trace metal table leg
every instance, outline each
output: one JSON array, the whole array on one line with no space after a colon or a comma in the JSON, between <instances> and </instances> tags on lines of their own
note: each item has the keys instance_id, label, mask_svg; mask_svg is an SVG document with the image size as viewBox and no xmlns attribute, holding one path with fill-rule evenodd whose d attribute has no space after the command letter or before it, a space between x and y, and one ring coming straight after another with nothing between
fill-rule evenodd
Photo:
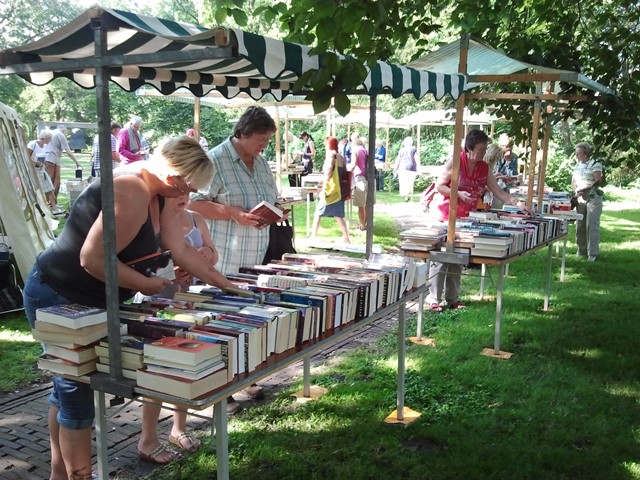
<instances>
[{"instance_id":1,"label":"metal table leg","mask_svg":"<svg viewBox=\"0 0 640 480\"><path fill-rule=\"evenodd\" d=\"M487 267L486 264L482 264L481 266L481 270L480 291L480 299L481 301L484 297L484 293L486 276L486 271Z\"/></svg>"},{"instance_id":2,"label":"metal table leg","mask_svg":"<svg viewBox=\"0 0 640 480\"><path fill-rule=\"evenodd\" d=\"M303 397L311 397L310 372L310 358L308 355L303 358Z\"/></svg>"},{"instance_id":3,"label":"metal table leg","mask_svg":"<svg viewBox=\"0 0 640 480\"><path fill-rule=\"evenodd\" d=\"M420 341L422 338L422 325L423 321L424 301L424 293L421 293L418 298L418 311L417 322L416 341Z\"/></svg>"},{"instance_id":4,"label":"metal table leg","mask_svg":"<svg viewBox=\"0 0 640 480\"><path fill-rule=\"evenodd\" d=\"M498 267L497 293L496 296L496 311L495 330L494 353L496 356L500 354L500 341L501 331L502 309L503 286L504 280L504 275L505 267L503 263L500 263Z\"/></svg>"},{"instance_id":5,"label":"metal table leg","mask_svg":"<svg viewBox=\"0 0 640 480\"><path fill-rule=\"evenodd\" d=\"M96 415L95 429L97 460L97 470L98 478L105 479L109 479L108 468L108 459L107 436L106 418L105 393L98 390L94 390L94 404Z\"/></svg>"},{"instance_id":6,"label":"metal table leg","mask_svg":"<svg viewBox=\"0 0 640 480\"><path fill-rule=\"evenodd\" d=\"M217 480L229 480L229 456L228 445L227 414L227 403L226 398L214 405L214 420L216 435L216 450L217 472Z\"/></svg>"},{"instance_id":7,"label":"metal table leg","mask_svg":"<svg viewBox=\"0 0 640 480\"><path fill-rule=\"evenodd\" d=\"M566 256L566 247L567 241L566 237L565 237L562 243L561 260L561 264L560 281L563 282L565 278Z\"/></svg>"},{"instance_id":8,"label":"metal table leg","mask_svg":"<svg viewBox=\"0 0 640 480\"><path fill-rule=\"evenodd\" d=\"M405 361L406 347L405 340L406 328L405 321L406 303L404 303L399 307L398 318L398 335L397 339L398 343L398 362L397 385L397 420L404 420L405 383Z\"/></svg>"},{"instance_id":9,"label":"metal table leg","mask_svg":"<svg viewBox=\"0 0 640 480\"><path fill-rule=\"evenodd\" d=\"M545 288L544 307L544 311L548 311L549 307L550 288L551 280L552 257L553 255L552 248L552 244L548 245L547 260L547 272Z\"/></svg>"}]
</instances>

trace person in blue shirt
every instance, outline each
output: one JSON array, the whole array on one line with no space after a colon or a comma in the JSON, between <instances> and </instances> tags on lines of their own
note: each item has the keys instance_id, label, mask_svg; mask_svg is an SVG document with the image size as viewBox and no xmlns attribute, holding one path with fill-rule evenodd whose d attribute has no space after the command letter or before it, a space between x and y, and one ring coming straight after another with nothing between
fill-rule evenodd
<instances>
[{"instance_id":1,"label":"person in blue shirt","mask_svg":"<svg viewBox=\"0 0 640 480\"><path fill-rule=\"evenodd\" d=\"M374 154L375 165L376 169L376 191L384 191L384 186L386 174L385 168L386 160L386 149L382 141L382 140L377 139Z\"/></svg>"}]
</instances>

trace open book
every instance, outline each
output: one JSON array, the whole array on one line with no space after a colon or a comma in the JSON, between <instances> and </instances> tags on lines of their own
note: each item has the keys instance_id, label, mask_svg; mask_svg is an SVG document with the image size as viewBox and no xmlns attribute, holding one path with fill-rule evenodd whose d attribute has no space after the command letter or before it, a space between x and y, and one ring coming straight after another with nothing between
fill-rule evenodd
<instances>
[{"instance_id":1,"label":"open book","mask_svg":"<svg viewBox=\"0 0 640 480\"><path fill-rule=\"evenodd\" d=\"M260 229L282 220L283 216L291 210L282 210L274 205L265 201L263 201L257 205L248 212L250 213L259 216L260 218L259 224L256 227Z\"/></svg>"}]
</instances>

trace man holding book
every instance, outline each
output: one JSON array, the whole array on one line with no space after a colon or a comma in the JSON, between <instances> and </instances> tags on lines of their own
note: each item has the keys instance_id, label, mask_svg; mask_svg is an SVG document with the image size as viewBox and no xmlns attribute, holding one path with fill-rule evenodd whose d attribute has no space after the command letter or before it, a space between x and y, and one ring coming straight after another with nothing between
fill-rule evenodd
<instances>
[{"instance_id":1,"label":"man holding book","mask_svg":"<svg viewBox=\"0 0 640 480\"><path fill-rule=\"evenodd\" d=\"M220 260L216 266L223 275L238 273L241 266L251 266L262 263L269 244L269 227L261 229L261 217L249 211L262 202L268 202L278 207L277 200L278 191L271 169L262 154L276 130L275 122L264 108L257 106L252 106L247 108L234 127L233 135L222 143L209 151L214 167L213 179L204 193L198 193L192 196L189 208L201 214L207 221L213 242L218 249ZM229 401L230 413L233 409L230 397Z\"/></svg>"}]
</instances>

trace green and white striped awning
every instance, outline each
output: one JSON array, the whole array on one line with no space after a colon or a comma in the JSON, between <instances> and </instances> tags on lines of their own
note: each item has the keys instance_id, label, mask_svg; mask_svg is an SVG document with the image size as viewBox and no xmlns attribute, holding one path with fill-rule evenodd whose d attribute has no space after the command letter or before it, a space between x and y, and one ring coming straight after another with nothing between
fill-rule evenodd
<instances>
[{"instance_id":1,"label":"green and white striped awning","mask_svg":"<svg viewBox=\"0 0 640 480\"><path fill-rule=\"evenodd\" d=\"M229 99L243 92L258 100L269 92L279 101L293 92L293 85L300 76L322 64L322 57L310 54L309 47L268 38L239 30L218 28L212 29L116 10L96 7L88 10L64 27L38 41L0 52L0 74L19 74L32 84L43 85L56 78L68 78L84 88L94 88L96 67L107 66L111 80L127 91L134 91L144 85L151 85L163 94L169 94L181 87L188 88L195 96L203 96L215 89ZM447 95L455 99L465 90L466 81L463 75L438 73L378 61L361 86L367 94L389 93L394 97L411 93L417 100L430 93L438 100ZM96 55L96 40L94 34L96 26L108 26L106 54L101 58ZM221 36L228 38L228 46L219 40Z\"/></svg>"}]
</instances>

